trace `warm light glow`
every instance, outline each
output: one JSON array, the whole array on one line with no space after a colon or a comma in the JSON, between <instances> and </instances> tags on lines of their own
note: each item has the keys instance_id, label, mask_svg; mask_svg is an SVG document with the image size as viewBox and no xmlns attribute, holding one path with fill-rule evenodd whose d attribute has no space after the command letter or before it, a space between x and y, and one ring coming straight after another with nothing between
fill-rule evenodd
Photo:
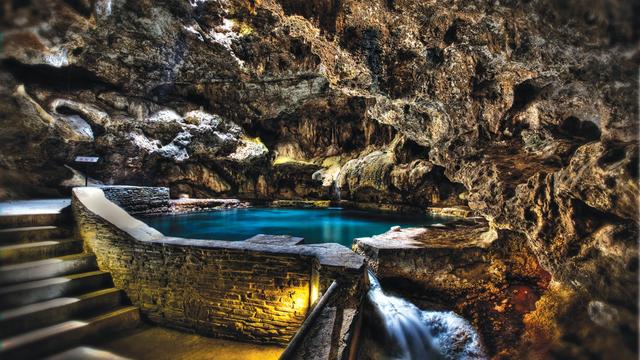
<instances>
[{"instance_id":1,"label":"warm light glow","mask_svg":"<svg viewBox=\"0 0 640 360\"><path fill-rule=\"evenodd\" d=\"M319 296L318 283L316 282L312 282L311 286L310 297L310 304L313 306L316 302Z\"/></svg>"},{"instance_id":2,"label":"warm light glow","mask_svg":"<svg viewBox=\"0 0 640 360\"><path fill-rule=\"evenodd\" d=\"M292 307L294 311L297 315L305 314L309 306L309 291L302 291L298 290L291 293Z\"/></svg>"},{"instance_id":3,"label":"warm light glow","mask_svg":"<svg viewBox=\"0 0 640 360\"><path fill-rule=\"evenodd\" d=\"M26 336L15 336L5 340L0 340L0 349L7 350L20 346L24 345L26 341L29 341L30 337ZM58 329L68 331L79 328L89 325L89 323L87 322L75 320L72 320L52 326Z\"/></svg>"},{"instance_id":4,"label":"warm light glow","mask_svg":"<svg viewBox=\"0 0 640 360\"><path fill-rule=\"evenodd\" d=\"M312 268L310 281L309 288L309 309L313 309L320 295L319 292L320 280L319 273L318 268L319 270L319 264L315 262Z\"/></svg>"},{"instance_id":5,"label":"warm light glow","mask_svg":"<svg viewBox=\"0 0 640 360\"><path fill-rule=\"evenodd\" d=\"M273 165L277 165L289 163L306 164L312 164L311 162L304 160L296 159L286 156L277 156L275 160L273 161Z\"/></svg>"}]
</instances>

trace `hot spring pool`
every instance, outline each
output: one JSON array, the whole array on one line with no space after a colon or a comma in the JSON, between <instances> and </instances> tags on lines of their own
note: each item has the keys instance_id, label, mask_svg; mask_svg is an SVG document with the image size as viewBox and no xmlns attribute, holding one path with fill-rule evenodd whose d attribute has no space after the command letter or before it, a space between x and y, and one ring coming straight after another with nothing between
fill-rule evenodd
<instances>
[{"instance_id":1,"label":"hot spring pool","mask_svg":"<svg viewBox=\"0 0 640 360\"><path fill-rule=\"evenodd\" d=\"M306 243L339 243L350 248L354 238L371 236L388 231L391 226L411 227L442 223L443 219L425 216L413 216L336 208L322 209L286 209L264 208L247 208L185 214L143 217L141 220L168 236L198 239L209 239L235 241L247 239L257 234L290 235L304 238Z\"/></svg>"}]
</instances>

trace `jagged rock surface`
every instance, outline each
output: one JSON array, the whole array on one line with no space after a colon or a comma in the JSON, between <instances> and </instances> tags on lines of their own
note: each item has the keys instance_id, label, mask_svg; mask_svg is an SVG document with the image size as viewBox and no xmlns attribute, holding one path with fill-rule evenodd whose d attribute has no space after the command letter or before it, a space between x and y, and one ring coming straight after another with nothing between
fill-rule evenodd
<instances>
[{"instance_id":1,"label":"jagged rock surface","mask_svg":"<svg viewBox=\"0 0 640 360\"><path fill-rule=\"evenodd\" d=\"M243 0L89 1L33 0L7 3L1 9L3 35L0 74L0 198L56 195L74 172L67 167L75 155L96 154L104 158L91 176L103 182L170 186L173 196L233 195L248 198L328 198L338 195L347 200L429 206L466 204L500 230L522 234L542 266L553 276L553 282L526 323L536 344L521 349L556 356L586 357L604 354L613 349L621 358L635 356L637 299L638 152L637 133L638 4L624 1L411 1L341 1Z\"/></svg>"}]
</instances>

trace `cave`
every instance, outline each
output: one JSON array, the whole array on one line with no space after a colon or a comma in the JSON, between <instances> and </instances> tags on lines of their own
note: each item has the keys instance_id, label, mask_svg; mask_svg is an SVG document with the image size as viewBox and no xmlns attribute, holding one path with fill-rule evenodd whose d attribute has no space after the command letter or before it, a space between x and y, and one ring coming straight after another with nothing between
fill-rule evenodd
<instances>
[{"instance_id":1,"label":"cave","mask_svg":"<svg viewBox=\"0 0 640 360\"><path fill-rule=\"evenodd\" d=\"M639 232L638 4L622 0L556 1L241 0L217 1L12 0L0 5L0 359L15 359L249 359L387 360L483 359L638 359L638 240Z\"/></svg>"}]
</instances>

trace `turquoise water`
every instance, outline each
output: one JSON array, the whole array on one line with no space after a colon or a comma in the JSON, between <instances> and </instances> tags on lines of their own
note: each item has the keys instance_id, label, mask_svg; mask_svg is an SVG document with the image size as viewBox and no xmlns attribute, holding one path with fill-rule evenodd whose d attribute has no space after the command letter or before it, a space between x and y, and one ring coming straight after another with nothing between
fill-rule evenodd
<instances>
[{"instance_id":1,"label":"turquoise water","mask_svg":"<svg viewBox=\"0 0 640 360\"><path fill-rule=\"evenodd\" d=\"M141 220L168 236L198 239L207 239L237 241L246 239L257 234L288 235L303 237L306 243L339 243L350 248L354 238L370 236L388 231L391 226L411 227L428 225L444 221L432 217L422 216L411 216L388 213L381 213L343 209L285 209L263 208L249 208L186 214L146 217Z\"/></svg>"}]
</instances>

